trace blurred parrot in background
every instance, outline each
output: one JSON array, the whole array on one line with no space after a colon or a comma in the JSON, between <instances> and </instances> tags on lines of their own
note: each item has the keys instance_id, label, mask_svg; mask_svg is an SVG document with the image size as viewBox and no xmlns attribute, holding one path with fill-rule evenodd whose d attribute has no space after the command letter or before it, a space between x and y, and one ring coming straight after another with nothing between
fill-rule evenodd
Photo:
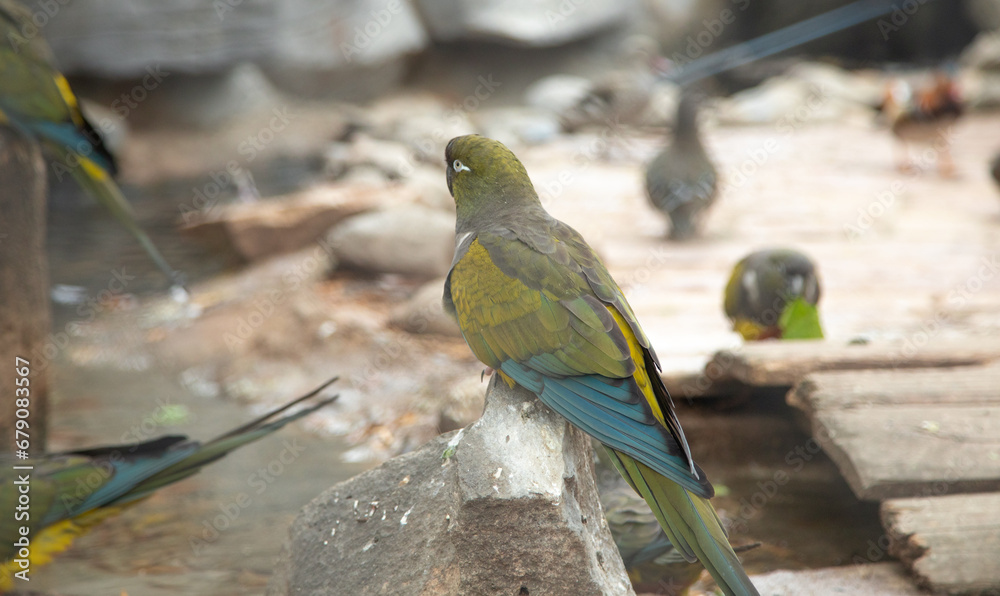
<instances>
[{"instance_id":1,"label":"blurred parrot in background","mask_svg":"<svg viewBox=\"0 0 1000 596\"><path fill-rule=\"evenodd\" d=\"M667 216L671 223L669 238L675 240L686 240L698 235L708 210L717 196L718 174L700 139L697 119L700 96L698 92L684 89L678 104L672 141L646 167L646 186L647 196L652 205Z\"/></svg>"},{"instance_id":2,"label":"blurred parrot in background","mask_svg":"<svg viewBox=\"0 0 1000 596\"><path fill-rule=\"evenodd\" d=\"M595 252L575 230L551 217L544 209L522 163L500 142L475 135L453 138L446 147L447 186L455 200L457 244L454 262L445 282L443 307L455 318L472 352L511 386L520 385L605 446L616 468L652 509L669 540L688 561L700 560L727 595L758 595L733 550L710 500L715 493L704 472L695 464L666 389L658 375L659 363L626 298Z\"/></svg>"},{"instance_id":3,"label":"blurred parrot in background","mask_svg":"<svg viewBox=\"0 0 1000 596\"><path fill-rule=\"evenodd\" d=\"M966 110L955 81L947 73L937 72L931 82L915 89L912 85L901 79L892 81L885 90L882 103L879 108L888 122L891 132L899 141L897 168L902 171L909 171L920 168L912 163L909 149L911 144L932 146L938 154L938 168L942 176L954 175L954 163L950 152L951 142L950 129Z\"/></svg>"},{"instance_id":4,"label":"blurred parrot in background","mask_svg":"<svg viewBox=\"0 0 1000 596\"><path fill-rule=\"evenodd\" d=\"M307 394L205 443L191 440L182 435L169 435L141 443L99 447L52 454L30 459L14 459L12 454L0 455L0 509L10 513L0 523L0 594L11 589L17 573L46 564L92 527L168 485L194 475L207 465L241 447L264 437L290 423L306 416L336 400L338 395L323 399L297 412L274 418L284 411L316 395L338 378L334 378ZM20 527L29 527L28 559L24 563L22 550L27 543ZM19 499L26 489L30 499L29 506L19 505Z\"/></svg>"},{"instance_id":5,"label":"blurred parrot in background","mask_svg":"<svg viewBox=\"0 0 1000 596\"><path fill-rule=\"evenodd\" d=\"M773 338L782 339L818 339L824 337L817 310L821 290L815 266L807 256L795 250L778 248L756 251L745 257L736 264L725 289L724 310L733 325L733 330L749 341Z\"/></svg>"},{"instance_id":6,"label":"blurred parrot in background","mask_svg":"<svg viewBox=\"0 0 1000 596\"><path fill-rule=\"evenodd\" d=\"M990 165L990 172L991 176L1000 189L1000 151L998 151L995 156L994 156Z\"/></svg>"},{"instance_id":7,"label":"blurred parrot in background","mask_svg":"<svg viewBox=\"0 0 1000 596\"><path fill-rule=\"evenodd\" d=\"M136 222L132 209L112 178L117 172L115 161L98 133L81 112L77 99L64 76L54 68L51 51L32 21L32 12L15 0L0 0L0 93L0 126L5 124L38 141L55 159L53 166L57 174L68 172L86 192L111 212L140 243L152 260L174 285L184 287L180 273L171 268L144 230Z\"/></svg>"}]
</instances>

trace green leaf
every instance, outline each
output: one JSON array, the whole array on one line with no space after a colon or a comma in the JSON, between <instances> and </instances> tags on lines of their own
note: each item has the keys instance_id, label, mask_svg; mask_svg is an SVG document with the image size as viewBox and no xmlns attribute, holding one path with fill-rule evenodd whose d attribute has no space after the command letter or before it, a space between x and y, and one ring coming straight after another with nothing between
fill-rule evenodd
<instances>
[{"instance_id":1,"label":"green leaf","mask_svg":"<svg viewBox=\"0 0 1000 596\"><path fill-rule=\"evenodd\" d=\"M782 313L778 323L782 331L782 339L819 339L824 337L816 305L811 304L799 297L788 303Z\"/></svg>"}]
</instances>

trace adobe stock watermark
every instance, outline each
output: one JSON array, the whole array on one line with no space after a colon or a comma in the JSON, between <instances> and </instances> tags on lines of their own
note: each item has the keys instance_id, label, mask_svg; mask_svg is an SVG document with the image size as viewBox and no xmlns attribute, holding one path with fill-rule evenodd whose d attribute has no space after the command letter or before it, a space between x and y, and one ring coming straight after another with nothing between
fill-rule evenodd
<instances>
[{"instance_id":1,"label":"adobe stock watermark","mask_svg":"<svg viewBox=\"0 0 1000 596\"><path fill-rule=\"evenodd\" d=\"M60 11L62 7L69 4L74 0L38 0L37 4L38 10L32 11L29 19L21 24L19 29L15 32L10 32L6 35L7 40L14 52L20 54L22 46L29 44L31 40L40 35L41 31Z\"/></svg>"},{"instance_id":2,"label":"adobe stock watermark","mask_svg":"<svg viewBox=\"0 0 1000 596\"><path fill-rule=\"evenodd\" d=\"M930 0L905 0L898 4L893 3L893 9L888 18L880 18L876 23L880 34L882 35L883 41L888 41L890 34L900 30L904 26L908 23L910 18L917 13L921 6L927 3Z\"/></svg>"},{"instance_id":3,"label":"adobe stock watermark","mask_svg":"<svg viewBox=\"0 0 1000 596\"><path fill-rule=\"evenodd\" d=\"M539 185L539 199L543 206L549 206L553 200L561 196L577 182L580 175L586 172L594 162L606 155L612 146L624 147L627 152L634 146L636 140L625 134L626 127L621 123L618 117L606 118L599 134L592 137L582 147L578 148L571 158L572 166L561 170L555 178Z\"/></svg>"},{"instance_id":4,"label":"adobe stock watermark","mask_svg":"<svg viewBox=\"0 0 1000 596\"><path fill-rule=\"evenodd\" d=\"M223 340L230 353L234 353L245 345L278 309L305 281L311 277L322 267L328 266L330 260L323 255L333 256L333 245L324 237L319 240L316 247L306 256L282 276L282 285L267 291L265 295L256 298L249 313L238 318L236 326L231 330L223 334Z\"/></svg>"},{"instance_id":5,"label":"adobe stock watermark","mask_svg":"<svg viewBox=\"0 0 1000 596\"><path fill-rule=\"evenodd\" d=\"M750 0L730 0L735 5L735 9L723 8L715 19L703 19L702 24L702 30L687 37L683 52L679 51L673 53L670 58L677 67L685 65L702 56L707 49L719 38L727 27L736 21L738 13L745 11L750 4Z\"/></svg>"},{"instance_id":6,"label":"adobe stock watermark","mask_svg":"<svg viewBox=\"0 0 1000 596\"><path fill-rule=\"evenodd\" d=\"M273 108L268 122L255 133L247 135L237 146L237 153L243 158L240 160L230 159L223 168L209 173L210 181L199 187L192 187L192 198L190 202L178 204L183 225L190 225L202 217L209 216L214 208L218 206L222 196L222 191L241 177L247 176L245 166L253 162L295 118L286 105Z\"/></svg>"},{"instance_id":7,"label":"adobe stock watermark","mask_svg":"<svg viewBox=\"0 0 1000 596\"><path fill-rule=\"evenodd\" d=\"M126 267L111 270L111 276L105 288L98 292L96 296L80 301L76 310L78 319L68 322L61 331L54 331L48 335L41 347L36 350L32 359L37 370L45 370L50 363L58 356L60 352L69 346L71 336L79 335L80 327L94 321L100 313L113 308L120 300L130 282L136 279L135 275L128 274Z\"/></svg>"},{"instance_id":8,"label":"adobe stock watermark","mask_svg":"<svg viewBox=\"0 0 1000 596\"><path fill-rule=\"evenodd\" d=\"M898 197L902 195L907 188L907 183L902 179L895 179L888 187L877 192L874 199L867 206L858 208L858 214L854 224L844 224L844 234L851 240L857 240L869 232L876 222L893 208ZM954 127L947 127L938 132L929 146L925 147L920 153L909 174L910 178L921 174L929 169L940 160L942 154L947 154L951 145L954 134Z\"/></svg>"},{"instance_id":9,"label":"adobe stock watermark","mask_svg":"<svg viewBox=\"0 0 1000 596\"><path fill-rule=\"evenodd\" d=\"M502 82L495 80L492 73L484 75L478 75L476 79L476 85L472 92L445 112L443 119L453 128L465 123L464 116L477 110L502 86ZM434 129L428 134L419 140L411 143L412 147L425 155L436 154L451 139L451 135L443 125ZM409 177L415 170L416 155L407 158L403 158L398 170L402 176Z\"/></svg>"},{"instance_id":10,"label":"adobe stock watermark","mask_svg":"<svg viewBox=\"0 0 1000 596\"><path fill-rule=\"evenodd\" d=\"M150 93L159 87L170 74L159 65L153 65L146 68L146 75L127 92L122 94L109 105L120 120L126 119L134 109L147 99ZM71 150L65 161L52 160L50 169L60 182L66 173L72 173L73 169L81 167L81 158L89 160L96 147L103 145L103 138L94 131L78 128L75 133L81 137L74 144L66 146ZM96 123L99 130L106 135L111 133L117 128L118 124L108 117L103 117Z\"/></svg>"},{"instance_id":11,"label":"adobe stock watermark","mask_svg":"<svg viewBox=\"0 0 1000 596\"><path fill-rule=\"evenodd\" d=\"M254 496L260 496L282 476L288 468L292 466L306 449L295 438L283 440L281 451L265 465L250 474L246 480L247 487L253 491L241 491L228 501L218 504L218 513L202 520L200 534L189 537L189 547L194 555L200 556L208 546L216 542L241 516L243 511L249 508L253 503Z\"/></svg>"},{"instance_id":12,"label":"adobe stock watermark","mask_svg":"<svg viewBox=\"0 0 1000 596\"><path fill-rule=\"evenodd\" d=\"M898 351L890 354L890 363L892 368L898 367L903 362L911 359L935 337L942 331L943 326L949 322L953 315L947 311L940 309L935 311L931 317L921 322L920 328L905 339ZM961 309L966 305L972 296L980 292L986 283L996 278L1000 272L1000 260L997 252L980 259L980 264L975 273L951 289L946 296L947 304L956 309Z\"/></svg>"},{"instance_id":13,"label":"adobe stock watermark","mask_svg":"<svg viewBox=\"0 0 1000 596\"><path fill-rule=\"evenodd\" d=\"M354 27L354 36L351 42L343 42L340 46L341 52L348 63L352 62L354 57L361 54L370 48L375 39L381 35L394 18L404 11L402 0L388 0L383 7L370 11L370 19L363 25Z\"/></svg>"},{"instance_id":14,"label":"adobe stock watermark","mask_svg":"<svg viewBox=\"0 0 1000 596\"><path fill-rule=\"evenodd\" d=\"M778 136L770 136L747 151L747 157L740 162L737 166L726 171L726 175L722 178L721 191L743 188L782 146L778 139L787 140L819 111L829 100L829 89L824 85L812 85L802 103L794 109L777 120L774 125Z\"/></svg>"}]
</instances>

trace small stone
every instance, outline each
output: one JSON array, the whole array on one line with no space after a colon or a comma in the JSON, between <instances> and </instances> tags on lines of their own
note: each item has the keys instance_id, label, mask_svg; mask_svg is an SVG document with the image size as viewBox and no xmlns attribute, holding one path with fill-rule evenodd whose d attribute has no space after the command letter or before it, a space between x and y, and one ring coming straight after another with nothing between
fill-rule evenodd
<instances>
[{"instance_id":1,"label":"small stone","mask_svg":"<svg viewBox=\"0 0 1000 596\"><path fill-rule=\"evenodd\" d=\"M406 303L394 309L391 318L391 323L411 333L423 334L427 333L457 337L461 337L461 333L456 322L443 309L442 298L445 279L441 278L423 285Z\"/></svg>"},{"instance_id":2,"label":"small stone","mask_svg":"<svg viewBox=\"0 0 1000 596\"><path fill-rule=\"evenodd\" d=\"M417 205L400 205L349 218L330 230L325 238L340 263L346 266L375 273L393 273L415 277L432 278L445 275L450 267L454 246L454 217L442 212Z\"/></svg>"}]
</instances>

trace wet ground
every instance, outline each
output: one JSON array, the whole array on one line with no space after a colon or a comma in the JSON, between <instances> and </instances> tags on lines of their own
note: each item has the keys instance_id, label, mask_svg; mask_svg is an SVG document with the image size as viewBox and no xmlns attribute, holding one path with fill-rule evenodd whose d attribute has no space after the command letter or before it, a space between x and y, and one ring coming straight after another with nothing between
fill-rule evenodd
<instances>
[{"instance_id":1,"label":"wet ground","mask_svg":"<svg viewBox=\"0 0 1000 596\"><path fill-rule=\"evenodd\" d=\"M331 317L363 320L353 332L332 336L336 349L303 344L300 353L239 352L241 361L194 373L182 357L157 358L158 350L111 350L180 336L194 353L218 328L197 331L210 313L179 330L165 324L138 328L135 317L162 304L162 284L126 235L91 205L54 200L50 241L52 282L83 286L90 297L105 287L112 271L123 266L138 277L118 305L102 312L87 334L74 336L53 362L52 449L119 441L124 431L155 415L162 402L177 405L175 427L159 423L149 436L177 431L205 439L306 388L329 372L351 373L387 345L403 345L408 351L364 385L345 384L345 403L235 454L196 477L161 492L83 538L54 564L34 572L31 588L58 594L261 594L294 511L323 489L413 444L433 429L435 414L417 403L479 373L481 367L469 358L459 338L411 338L388 326L384 311L418 287L410 282L346 275L317 283L309 300L325 303ZM831 341L845 341L858 336L905 341L921 337L984 335L1000 331L1000 276L982 274L1000 246L1000 196L986 175L986 163L1000 143L1000 115L972 115L955 130L956 179L941 179L932 167L914 175L895 171L890 137L866 121L802 126L787 135L771 126L708 129L708 144L729 183L710 218L705 238L682 246L663 243L664 222L644 202L638 165L653 155L660 138L652 133L634 134L607 155L594 154L594 137L584 135L518 151L552 213L576 226L604 256L669 370L696 370L710 352L739 345L721 313L721 291L733 263L752 249L779 244L796 246L817 260L823 284L822 318ZM764 543L744 556L750 571L827 566L881 560L876 506L857 502L830 462L799 429L779 395L760 399L677 404L696 458L720 490L715 506L733 522L734 539ZM188 199L187 185L174 191L134 189L139 214L171 261L185 270L195 286L229 276L226 260L175 234L176 202ZM259 495L249 476L278 457L292 439L301 442L302 452ZM223 531L196 551L192 544L242 491L253 499ZM75 306L55 305L54 329L80 318ZM255 379L252 390L237 391L241 376Z\"/></svg>"}]
</instances>

